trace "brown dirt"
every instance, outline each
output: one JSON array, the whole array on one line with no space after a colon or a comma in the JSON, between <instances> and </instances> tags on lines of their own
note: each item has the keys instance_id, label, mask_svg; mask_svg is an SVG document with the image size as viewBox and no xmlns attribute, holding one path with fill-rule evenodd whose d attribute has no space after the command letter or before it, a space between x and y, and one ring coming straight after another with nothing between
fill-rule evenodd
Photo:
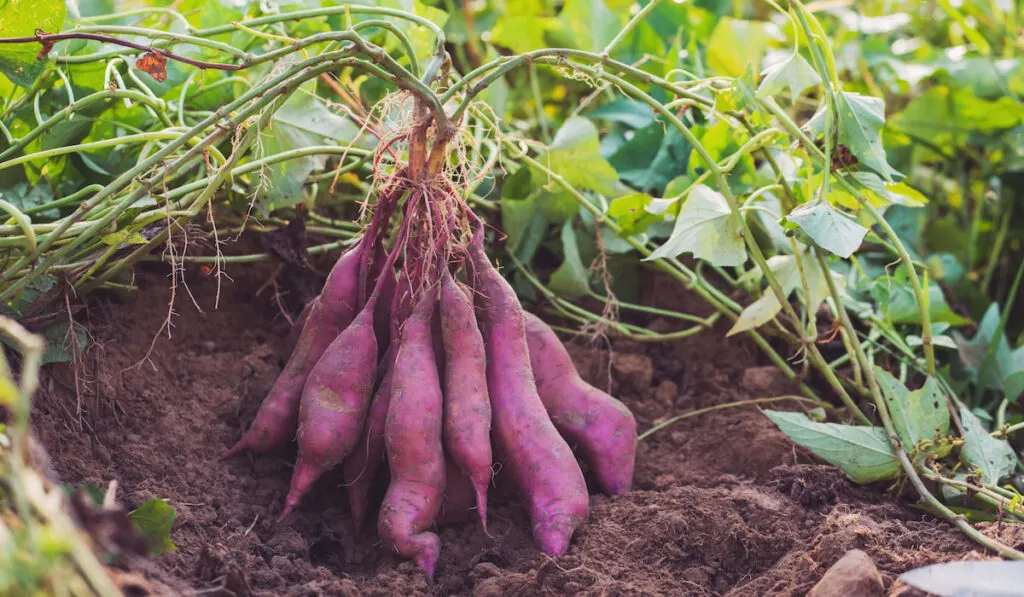
<instances>
[{"instance_id":1,"label":"brown dirt","mask_svg":"<svg viewBox=\"0 0 1024 597\"><path fill-rule=\"evenodd\" d=\"M894 504L881 488L856 488L831 467L814 464L753 407L717 411L667 428L640 445L634 491L613 499L594 495L591 516L564 557L548 558L533 549L524 508L512 502L491 505L491 538L469 523L440 529L444 548L433 588L412 565L386 552L370 530L354 534L338 479L326 479L296 514L275 525L288 487L292 454L220 462L217 457L242 434L282 366L288 326L266 293L252 298L270 272L265 268L234 269L235 281L222 286L219 310L213 310L216 283L197 274L189 283L201 311L182 299L170 338L160 338L145 358L167 309L168 285L164 272L143 272L137 297L126 305L95 298L84 317L94 337L93 349L80 373L81 391L76 394L70 368L50 368L33 419L62 483L119 484L118 499L130 509L153 497L168 498L179 514L171 535L179 550L159 557L147 574L168 586L164 591L217 596L471 595L475 597L555 595L669 595L716 596L805 595L831 564L852 548L862 549L876 561L890 594L904 594L892 581L901 572L928 563L981 555L954 529L910 508ZM671 345L640 345L614 341L610 374L606 349L574 343L570 347L584 377L621 397L635 412L642 430L673 414L720 403L792 392L744 340L725 340L720 328ZM668 281L658 279L646 293L655 303L699 311L703 308ZM1024 548L1024 535L1007 537L1003 526L1001 538Z\"/></svg>"}]
</instances>

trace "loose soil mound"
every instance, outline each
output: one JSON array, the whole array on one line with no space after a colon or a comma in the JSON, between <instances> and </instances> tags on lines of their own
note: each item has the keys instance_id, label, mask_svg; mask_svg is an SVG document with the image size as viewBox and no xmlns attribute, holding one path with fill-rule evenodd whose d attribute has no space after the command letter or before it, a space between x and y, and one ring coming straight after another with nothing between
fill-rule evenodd
<instances>
[{"instance_id":1,"label":"loose soil mound","mask_svg":"<svg viewBox=\"0 0 1024 597\"><path fill-rule=\"evenodd\" d=\"M591 516L564 557L546 558L534 549L524 508L509 502L491 505L491 538L471 523L441 529L443 549L435 586L429 586L413 565L386 552L370 528L354 532L338 478L324 479L308 501L282 524L274 523L287 492L293 454L217 461L220 454L241 436L283 364L288 325L267 292L253 298L270 274L266 268L237 269L220 290L220 309L214 309L217 282L197 274L188 284L199 310L180 292L171 338L152 339L167 313L169 285L164 271L140 273L140 292L127 305L96 297L81 320L90 328L94 344L79 370L78 391L70 367L49 368L33 420L62 483L119 483L119 499L130 509L153 497L168 498L179 514L171 535L179 550L159 557L149 574L158 592L223 596L471 595L477 597L556 595L666 595L719 596L804 595L847 550L859 547L875 559L891 594L906 594L892 584L896 574L928 563L976 556L973 545L950 527L910 508L893 504L881 488L861 489L846 481L834 468L814 464L753 407L729 409L686 420L662 431L640 445L634 491L614 499L594 495ZM621 397L635 412L642 430L673 414L716 404L793 392L744 340L725 340L720 328L667 346L612 342L610 369L608 348L574 344L570 347L584 377ZM667 307L703 309L669 281L654 280L647 298Z\"/></svg>"}]
</instances>

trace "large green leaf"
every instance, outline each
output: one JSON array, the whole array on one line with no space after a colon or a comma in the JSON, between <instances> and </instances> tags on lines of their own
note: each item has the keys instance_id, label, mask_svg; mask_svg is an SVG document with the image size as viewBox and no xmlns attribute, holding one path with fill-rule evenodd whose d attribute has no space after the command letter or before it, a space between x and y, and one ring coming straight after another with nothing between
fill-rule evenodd
<instances>
[{"instance_id":1,"label":"large green leaf","mask_svg":"<svg viewBox=\"0 0 1024 597\"><path fill-rule=\"evenodd\" d=\"M906 276L906 271L902 267L890 276L879 280L871 289L871 295L878 305L879 312L892 323L919 324L921 319L921 308L918 303L912 287ZM941 322L953 325L965 325L971 321L954 312L946 300L941 288L936 284L930 284L928 288L929 314L932 322Z\"/></svg>"},{"instance_id":2,"label":"large green leaf","mask_svg":"<svg viewBox=\"0 0 1024 597\"><path fill-rule=\"evenodd\" d=\"M644 260L675 257L685 252L691 252L696 257L718 266L741 266L747 259L743 238L741 232L742 226L732 214L726 201L721 194L704 185L696 185L680 209L671 237Z\"/></svg>"},{"instance_id":3,"label":"large green leaf","mask_svg":"<svg viewBox=\"0 0 1024 597\"><path fill-rule=\"evenodd\" d=\"M962 425L964 429L964 442L960 454L962 460L980 472L981 480L984 485L994 485L1014 470L1016 463L1016 458L1012 448L1005 439L997 439L992 437L975 414L968 408L961 406L960 411Z\"/></svg>"},{"instance_id":4,"label":"large green leaf","mask_svg":"<svg viewBox=\"0 0 1024 597\"><path fill-rule=\"evenodd\" d=\"M784 295L788 297L794 291L804 294L803 283L805 279L810 296L804 297L807 312L814 313L829 294L828 282L817 263L816 259L806 251L801 251L799 265L795 255L777 255L768 259L768 265L782 289ZM762 296L745 308L727 334L729 336L755 328L773 319L782 308L775 294L770 288L766 288ZM837 284L841 281L839 277L831 273ZM804 277L800 275L800 265L804 266Z\"/></svg>"},{"instance_id":5,"label":"large green leaf","mask_svg":"<svg viewBox=\"0 0 1024 597\"><path fill-rule=\"evenodd\" d=\"M562 227L561 236L563 259L561 266L552 274L548 284L550 289L561 296L568 298L574 298L587 295L589 288L589 277L588 270L582 262L575 234L571 222L565 222Z\"/></svg>"},{"instance_id":6,"label":"large green leaf","mask_svg":"<svg viewBox=\"0 0 1024 597\"><path fill-rule=\"evenodd\" d=\"M58 33L62 29L66 13L66 6L64 0L6 0L0 4L0 37L29 37L34 35L37 29L50 33ZM44 68L46 61L36 59L42 48L41 44L35 43L26 44L0 44L0 71L7 75L10 80L18 85L27 86L31 85Z\"/></svg>"},{"instance_id":7,"label":"large green leaf","mask_svg":"<svg viewBox=\"0 0 1024 597\"><path fill-rule=\"evenodd\" d=\"M360 129L349 119L333 113L322 101L306 91L305 87L296 91L276 112L261 138L262 152L266 155L317 145L332 144L344 145L356 140ZM296 204L303 200L302 185L311 172L326 166L326 156L316 155L289 160L268 167L271 186L268 193L268 207L278 208ZM365 136L361 145L366 147L369 141Z\"/></svg>"},{"instance_id":8,"label":"large green leaf","mask_svg":"<svg viewBox=\"0 0 1024 597\"><path fill-rule=\"evenodd\" d=\"M835 95L839 117L839 143L846 145L860 161L883 177L887 181L892 181L892 174L899 174L888 163L881 137L881 131L885 123L885 105L882 99L851 92L840 92Z\"/></svg>"},{"instance_id":9,"label":"large green leaf","mask_svg":"<svg viewBox=\"0 0 1024 597\"><path fill-rule=\"evenodd\" d=\"M984 369L984 378L980 380L984 387L1004 391L1008 400L1015 400L1024 389L1024 346L1012 351L1005 333L999 333L998 344L991 360L986 367L985 362L992 343L996 341L996 334L1001 319L999 304L991 303L978 325L974 337L968 340L958 333L953 336L959 351L961 361L974 375L981 376Z\"/></svg>"},{"instance_id":10,"label":"large green leaf","mask_svg":"<svg viewBox=\"0 0 1024 597\"><path fill-rule=\"evenodd\" d=\"M833 207L826 201L820 199L805 204L793 210L786 218L795 224L820 247L844 258L849 258L860 245L868 230Z\"/></svg>"},{"instance_id":11,"label":"large green leaf","mask_svg":"<svg viewBox=\"0 0 1024 597\"><path fill-rule=\"evenodd\" d=\"M583 50L600 51L617 35L628 14L622 11L612 11L603 0L567 0L558 18L564 27L572 32L575 42L575 47Z\"/></svg>"},{"instance_id":12,"label":"large green leaf","mask_svg":"<svg viewBox=\"0 0 1024 597\"><path fill-rule=\"evenodd\" d=\"M551 170L565 178L568 183L578 188L587 189L609 196L618 194L618 176L614 168L600 153L600 142L597 129L591 121L582 117L572 117L565 122L557 132L546 155L541 158ZM543 173L537 173L536 182L545 185L549 182Z\"/></svg>"},{"instance_id":13,"label":"large green leaf","mask_svg":"<svg viewBox=\"0 0 1024 597\"><path fill-rule=\"evenodd\" d=\"M904 450L910 454L922 440L930 440L946 435L949 428L949 412L946 406L946 401L934 378L929 377L921 389L914 391L909 390L886 370L876 366L875 373L889 409L894 427L903 444Z\"/></svg>"},{"instance_id":14,"label":"large green leaf","mask_svg":"<svg viewBox=\"0 0 1024 597\"><path fill-rule=\"evenodd\" d=\"M717 74L739 78L749 66L759 70L760 60L770 39L762 22L738 20L727 17L719 20L708 41L707 54L707 64Z\"/></svg>"},{"instance_id":15,"label":"large green leaf","mask_svg":"<svg viewBox=\"0 0 1024 597\"><path fill-rule=\"evenodd\" d=\"M899 475L900 464L883 429L878 427L856 426L813 422L802 413L765 410L765 414L794 442L806 448L825 461L838 467L855 482L864 483L892 479Z\"/></svg>"},{"instance_id":16,"label":"large green leaf","mask_svg":"<svg viewBox=\"0 0 1024 597\"><path fill-rule=\"evenodd\" d=\"M496 23L491 32L491 42L510 49L517 53L523 53L547 47L545 32L558 28L560 24L547 0L509 0L505 4L505 13Z\"/></svg>"},{"instance_id":17,"label":"large green leaf","mask_svg":"<svg viewBox=\"0 0 1024 597\"><path fill-rule=\"evenodd\" d=\"M794 101L807 89L817 85L821 82L820 76L808 62L798 53L794 53L788 58L765 69L762 73L762 81L756 93L759 98L777 94L787 88L790 90L790 98Z\"/></svg>"},{"instance_id":18,"label":"large green leaf","mask_svg":"<svg viewBox=\"0 0 1024 597\"><path fill-rule=\"evenodd\" d=\"M642 191L661 194L669 182L678 176L686 174L691 147L679 131L673 127L669 127L666 133L666 125L657 120L644 128L634 131L633 136L608 159L623 181Z\"/></svg>"}]
</instances>

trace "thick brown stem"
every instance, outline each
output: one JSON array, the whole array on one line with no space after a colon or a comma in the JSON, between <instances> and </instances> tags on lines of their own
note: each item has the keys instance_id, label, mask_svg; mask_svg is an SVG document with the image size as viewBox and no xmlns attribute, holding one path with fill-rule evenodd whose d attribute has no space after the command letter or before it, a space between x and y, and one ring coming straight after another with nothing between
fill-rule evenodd
<instances>
[{"instance_id":1,"label":"thick brown stem","mask_svg":"<svg viewBox=\"0 0 1024 597\"><path fill-rule=\"evenodd\" d=\"M427 131L431 121L431 115L427 105L417 98L415 102L415 120L409 142L409 162L408 169L410 179L416 183L425 180L428 151L427 144Z\"/></svg>"}]
</instances>

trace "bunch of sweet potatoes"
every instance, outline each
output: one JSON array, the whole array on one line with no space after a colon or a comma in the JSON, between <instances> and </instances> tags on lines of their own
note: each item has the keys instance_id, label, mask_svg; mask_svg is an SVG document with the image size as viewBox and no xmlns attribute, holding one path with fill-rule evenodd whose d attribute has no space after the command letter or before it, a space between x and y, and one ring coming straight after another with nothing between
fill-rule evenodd
<instances>
[{"instance_id":1,"label":"bunch of sweet potatoes","mask_svg":"<svg viewBox=\"0 0 1024 597\"><path fill-rule=\"evenodd\" d=\"M636 444L636 420L619 401L582 381L556 334L541 320L523 310L513 290L484 254L482 225L458 243L458 222L441 219L429 193L397 189L381 196L373 222L364 236L337 261L322 291L305 312L288 362L248 431L227 454L272 452L296 440L298 455L282 518L287 515L325 472L340 465L356 529L362 525L369 510L370 487L386 461L390 482L378 515L377 532L386 545L414 561L432 578L441 545L431 527L461 517L474 507L486 530L488 488L497 469L509 477L528 507L535 542L544 553L563 554L579 524L589 515L588 487L570 446L578 446L602 491L612 496L631 488ZM403 218L390 250L384 250L388 218L404 197Z\"/></svg>"}]
</instances>

